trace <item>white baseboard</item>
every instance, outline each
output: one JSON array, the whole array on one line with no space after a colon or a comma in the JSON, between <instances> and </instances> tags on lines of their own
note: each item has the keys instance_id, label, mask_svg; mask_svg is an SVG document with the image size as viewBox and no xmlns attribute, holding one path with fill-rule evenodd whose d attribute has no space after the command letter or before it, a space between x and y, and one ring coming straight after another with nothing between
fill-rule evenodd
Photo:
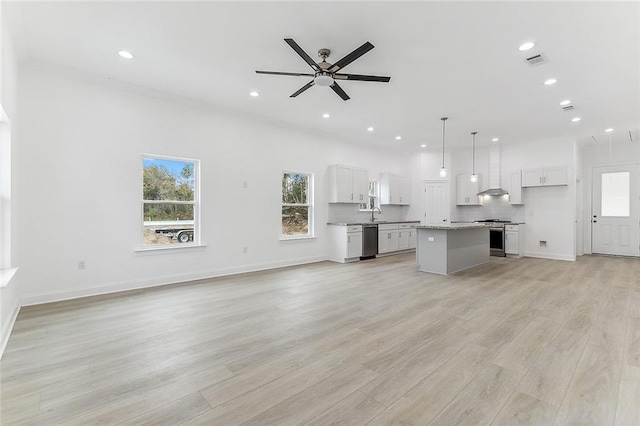
<instances>
[{"instance_id":1,"label":"white baseboard","mask_svg":"<svg viewBox=\"0 0 640 426\"><path fill-rule=\"evenodd\" d=\"M18 303L14 309L12 315L7 322L8 323L3 324L2 330L0 332L0 359L2 358L5 349L7 345L12 331L20 309L20 305Z\"/></svg>"},{"instance_id":2,"label":"white baseboard","mask_svg":"<svg viewBox=\"0 0 640 426\"><path fill-rule=\"evenodd\" d=\"M205 271L154 277L108 283L95 286L24 295L20 301L20 306L27 306L92 296L159 286L239 274L299 265L313 263L327 260L327 256L317 256L313 257L285 261L260 263L210 271Z\"/></svg>"},{"instance_id":3,"label":"white baseboard","mask_svg":"<svg viewBox=\"0 0 640 426\"><path fill-rule=\"evenodd\" d=\"M526 257L530 257L546 259L554 260L571 261L576 261L575 257L569 255L563 254L558 254L542 252L526 252L525 255Z\"/></svg>"}]
</instances>

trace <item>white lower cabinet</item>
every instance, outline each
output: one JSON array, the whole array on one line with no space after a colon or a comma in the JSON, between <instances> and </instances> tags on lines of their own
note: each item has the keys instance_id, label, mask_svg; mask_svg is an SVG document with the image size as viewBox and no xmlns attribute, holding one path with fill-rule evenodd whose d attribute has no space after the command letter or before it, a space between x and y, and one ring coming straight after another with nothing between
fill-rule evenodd
<instances>
[{"instance_id":1,"label":"white lower cabinet","mask_svg":"<svg viewBox=\"0 0 640 426\"><path fill-rule=\"evenodd\" d=\"M525 242L524 225L522 224L513 224L505 226L505 254L520 257L524 256L524 240Z\"/></svg>"},{"instance_id":2,"label":"white lower cabinet","mask_svg":"<svg viewBox=\"0 0 640 426\"><path fill-rule=\"evenodd\" d=\"M378 250L379 254L383 254L416 248L417 239L416 235L417 231L415 228L418 224L418 222L413 223L400 223L380 224L378 227Z\"/></svg>"},{"instance_id":3,"label":"white lower cabinet","mask_svg":"<svg viewBox=\"0 0 640 426\"><path fill-rule=\"evenodd\" d=\"M329 256L329 260L342 263L358 261L362 253L362 242L363 234L361 225L328 225L330 245Z\"/></svg>"}]
</instances>

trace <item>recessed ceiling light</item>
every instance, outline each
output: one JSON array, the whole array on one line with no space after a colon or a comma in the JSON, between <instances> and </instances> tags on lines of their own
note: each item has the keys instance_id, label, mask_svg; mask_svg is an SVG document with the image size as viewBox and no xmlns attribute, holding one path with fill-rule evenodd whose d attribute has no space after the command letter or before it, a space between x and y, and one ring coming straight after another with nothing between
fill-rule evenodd
<instances>
[{"instance_id":1,"label":"recessed ceiling light","mask_svg":"<svg viewBox=\"0 0 640 426\"><path fill-rule=\"evenodd\" d=\"M548 85L547 86L555 84L557 81L557 79L553 78L549 78L551 79L547 79L544 83L544 85Z\"/></svg>"},{"instance_id":2,"label":"recessed ceiling light","mask_svg":"<svg viewBox=\"0 0 640 426\"><path fill-rule=\"evenodd\" d=\"M402 138L402 137L398 135L398 136L395 137L395 140L401 140Z\"/></svg>"},{"instance_id":3,"label":"recessed ceiling light","mask_svg":"<svg viewBox=\"0 0 640 426\"><path fill-rule=\"evenodd\" d=\"M260 94L256 91L252 91L251 93L250 91L250 96L253 97L258 97L259 95Z\"/></svg>"},{"instance_id":4,"label":"recessed ceiling light","mask_svg":"<svg viewBox=\"0 0 640 426\"><path fill-rule=\"evenodd\" d=\"M570 121L574 122L578 122L581 121L581 118L579 117L575 117Z\"/></svg>"},{"instance_id":5,"label":"recessed ceiling light","mask_svg":"<svg viewBox=\"0 0 640 426\"><path fill-rule=\"evenodd\" d=\"M496 142L500 140L498 138L494 138L493 137L492 142Z\"/></svg>"},{"instance_id":6,"label":"recessed ceiling light","mask_svg":"<svg viewBox=\"0 0 640 426\"><path fill-rule=\"evenodd\" d=\"M122 50L118 52L119 56L126 59L132 59L134 58L133 54L127 51L123 50Z\"/></svg>"},{"instance_id":7,"label":"recessed ceiling light","mask_svg":"<svg viewBox=\"0 0 640 426\"><path fill-rule=\"evenodd\" d=\"M372 127L368 127L367 130L369 132L373 132L374 130L374 128Z\"/></svg>"},{"instance_id":8,"label":"recessed ceiling light","mask_svg":"<svg viewBox=\"0 0 640 426\"><path fill-rule=\"evenodd\" d=\"M610 133L614 131L614 129L612 128L609 128L605 129L605 131L606 133Z\"/></svg>"},{"instance_id":9,"label":"recessed ceiling light","mask_svg":"<svg viewBox=\"0 0 640 426\"><path fill-rule=\"evenodd\" d=\"M525 51L529 50L535 46L535 43L531 42L525 42L519 46L519 50L521 51Z\"/></svg>"},{"instance_id":10,"label":"recessed ceiling light","mask_svg":"<svg viewBox=\"0 0 640 426\"><path fill-rule=\"evenodd\" d=\"M326 119L330 117L330 114L329 113L325 113L321 115L323 116L322 117Z\"/></svg>"},{"instance_id":11,"label":"recessed ceiling light","mask_svg":"<svg viewBox=\"0 0 640 426\"><path fill-rule=\"evenodd\" d=\"M572 103L571 102L571 101L567 99L568 100L564 100L560 102L561 107L562 106L566 106Z\"/></svg>"},{"instance_id":12,"label":"recessed ceiling light","mask_svg":"<svg viewBox=\"0 0 640 426\"><path fill-rule=\"evenodd\" d=\"M425 144L421 144L421 148L426 148L427 145Z\"/></svg>"}]
</instances>

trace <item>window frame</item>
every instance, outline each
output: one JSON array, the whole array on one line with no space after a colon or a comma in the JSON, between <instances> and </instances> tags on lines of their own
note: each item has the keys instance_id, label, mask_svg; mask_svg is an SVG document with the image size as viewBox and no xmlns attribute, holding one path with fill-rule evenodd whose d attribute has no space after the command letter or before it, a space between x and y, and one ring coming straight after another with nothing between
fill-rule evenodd
<instances>
[{"instance_id":1,"label":"window frame","mask_svg":"<svg viewBox=\"0 0 640 426\"><path fill-rule=\"evenodd\" d=\"M201 239L201 223L200 219L201 215L201 163L199 159L159 154L143 153L141 156L141 165L140 184L144 185L144 159L152 159L190 163L194 163L194 197L193 201L163 200L146 200L143 198L144 192L141 190L140 216L141 220L139 241L140 247L139 251L184 249L202 246ZM193 205L194 210L193 229L193 241L182 243L155 245L144 245L144 231L145 227L144 212L144 208L145 204L154 204Z\"/></svg>"},{"instance_id":2,"label":"window frame","mask_svg":"<svg viewBox=\"0 0 640 426\"><path fill-rule=\"evenodd\" d=\"M380 198L379 194L380 188L379 182L374 180L369 180L368 183L367 203L360 203L359 207L359 211L364 212L371 212L375 208L380 208ZM369 189L372 182L375 186L374 195L370 194ZM374 199L374 205L370 207L369 202L372 196ZM362 208L363 205L366 205L366 208Z\"/></svg>"},{"instance_id":3,"label":"window frame","mask_svg":"<svg viewBox=\"0 0 640 426\"><path fill-rule=\"evenodd\" d=\"M314 173L304 171L288 169L283 169L280 174L280 197L281 201L280 206L280 241L293 240L310 239L315 238L314 213ZM300 174L308 176L307 203L302 203L298 204L294 203L286 203L282 202L283 195L282 188L282 180L285 174ZM283 234L282 223L282 209L285 207L308 207L308 222L307 227L308 231L306 235L289 235Z\"/></svg>"}]
</instances>

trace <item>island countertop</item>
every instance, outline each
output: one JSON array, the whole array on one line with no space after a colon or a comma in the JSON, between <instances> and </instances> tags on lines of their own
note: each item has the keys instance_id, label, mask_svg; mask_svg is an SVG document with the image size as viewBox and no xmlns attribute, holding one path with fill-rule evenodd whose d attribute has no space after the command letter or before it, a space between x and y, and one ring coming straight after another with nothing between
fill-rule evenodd
<instances>
[{"instance_id":1,"label":"island countertop","mask_svg":"<svg viewBox=\"0 0 640 426\"><path fill-rule=\"evenodd\" d=\"M449 225L424 225L418 226L415 228L420 229L445 230L458 230L463 229L484 228L489 227L489 224L483 223L453 223Z\"/></svg>"},{"instance_id":2,"label":"island countertop","mask_svg":"<svg viewBox=\"0 0 640 426\"><path fill-rule=\"evenodd\" d=\"M359 222L328 222L327 225L343 226L364 225L390 224L399 223L399 224L414 223L420 223L420 221L416 221L398 220L397 221L391 220L387 221L381 220L375 220L377 221Z\"/></svg>"}]
</instances>

